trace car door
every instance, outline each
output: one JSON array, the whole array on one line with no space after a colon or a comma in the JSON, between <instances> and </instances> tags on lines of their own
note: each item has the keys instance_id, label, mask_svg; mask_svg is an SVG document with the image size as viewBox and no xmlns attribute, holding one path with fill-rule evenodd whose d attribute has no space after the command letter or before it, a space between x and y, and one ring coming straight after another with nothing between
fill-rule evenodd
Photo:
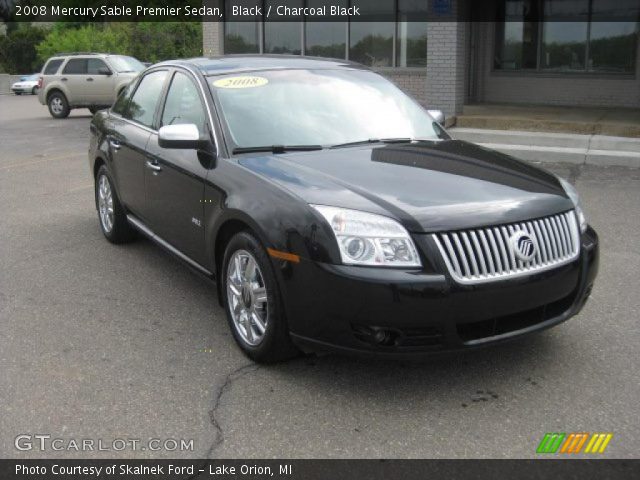
<instances>
[{"instance_id":1,"label":"car door","mask_svg":"<svg viewBox=\"0 0 640 480\"><path fill-rule=\"evenodd\" d=\"M85 104L86 102L87 66L87 58L81 58L73 57L68 59L62 71L60 80L64 86L66 96L68 101L72 106Z\"/></svg>"},{"instance_id":2,"label":"car door","mask_svg":"<svg viewBox=\"0 0 640 480\"><path fill-rule=\"evenodd\" d=\"M103 60L98 58L89 58L87 61L87 71L85 91L85 101L90 104L102 106L111 104L115 81L113 73ZM104 72L112 72L108 74Z\"/></svg>"},{"instance_id":3,"label":"car door","mask_svg":"<svg viewBox=\"0 0 640 480\"><path fill-rule=\"evenodd\" d=\"M153 231L183 253L200 264L204 263L204 243L203 200L205 179L212 160L211 153L193 150L161 148L158 144L158 135L154 132L150 137L147 150L153 164L145 172L146 198L150 225ZM159 126L182 124L196 124L202 138L210 134L206 119L206 108L195 79L188 71L176 70L173 75L167 91L165 103L161 112Z\"/></svg>"},{"instance_id":4,"label":"car door","mask_svg":"<svg viewBox=\"0 0 640 480\"><path fill-rule=\"evenodd\" d=\"M146 220L147 215L145 193L145 165L147 160L146 149L149 139L154 132L155 118L168 74L168 69L153 71L144 75L136 85L131 87L120 97L112 109L110 119L111 126L108 130L108 140L119 196L125 207L140 219Z\"/></svg>"}]
</instances>

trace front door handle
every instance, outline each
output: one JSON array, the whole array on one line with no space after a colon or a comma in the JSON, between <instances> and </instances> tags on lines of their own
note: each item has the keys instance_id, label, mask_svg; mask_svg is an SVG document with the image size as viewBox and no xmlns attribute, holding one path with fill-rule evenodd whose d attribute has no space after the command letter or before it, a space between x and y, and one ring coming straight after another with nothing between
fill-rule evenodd
<instances>
[{"instance_id":1,"label":"front door handle","mask_svg":"<svg viewBox=\"0 0 640 480\"><path fill-rule=\"evenodd\" d=\"M160 172L162 169L160 165L156 162L149 160L147 160L146 163L147 168L148 168L154 171L155 172Z\"/></svg>"},{"instance_id":2,"label":"front door handle","mask_svg":"<svg viewBox=\"0 0 640 480\"><path fill-rule=\"evenodd\" d=\"M90 77L86 79L86 81L91 82L95 79L92 78Z\"/></svg>"}]
</instances>

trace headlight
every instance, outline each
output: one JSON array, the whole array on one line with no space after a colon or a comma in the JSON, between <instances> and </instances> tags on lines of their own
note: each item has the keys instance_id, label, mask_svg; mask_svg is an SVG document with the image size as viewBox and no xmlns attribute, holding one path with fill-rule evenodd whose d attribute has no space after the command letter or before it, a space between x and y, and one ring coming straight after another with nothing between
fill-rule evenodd
<instances>
[{"instance_id":1,"label":"headlight","mask_svg":"<svg viewBox=\"0 0 640 480\"><path fill-rule=\"evenodd\" d=\"M587 221L581 206L581 203L579 195L576 189L567 181L560 177L557 177L561 183L565 191L574 204L576 213L578 220L580 228L581 233L585 232L587 228Z\"/></svg>"},{"instance_id":2,"label":"headlight","mask_svg":"<svg viewBox=\"0 0 640 480\"><path fill-rule=\"evenodd\" d=\"M323 216L331 227L337 241L343 264L394 267L420 267L421 263L414 244L406 229L396 221L387 217L355 210L319 205L310 205Z\"/></svg>"}]
</instances>

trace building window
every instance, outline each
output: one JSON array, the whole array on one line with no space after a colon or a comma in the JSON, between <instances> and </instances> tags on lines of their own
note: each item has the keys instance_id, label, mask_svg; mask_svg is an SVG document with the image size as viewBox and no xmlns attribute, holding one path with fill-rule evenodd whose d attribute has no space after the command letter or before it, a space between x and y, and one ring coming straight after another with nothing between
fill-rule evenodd
<instances>
[{"instance_id":1,"label":"building window","mask_svg":"<svg viewBox=\"0 0 640 480\"><path fill-rule=\"evenodd\" d=\"M613 22L599 21L597 17L607 13L608 0L504 0L503 22L497 24L496 33L494 68L498 70L529 70L551 72L578 72L635 73L638 27L638 22ZM585 21L562 21L569 16L574 20L576 12L580 12ZM535 21L536 18L543 18L542 22Z\"/></svg>"},{"instance_id":2,"label":"building window","mask_svg":"<svg viewBox=\"0 0 640 480\"><path fill-rule=\"evenodd\" d=\"M348 28L347 22L305 22L305 55L342 59L346 59L346 44ZM326 0L308 0L306 4L310 7L319 7L326 4ZM348 6L348 0L338 0L332 3L342 7Z\"/></svg>"},{"instance_id":3,"label":"building window","mask_svg":"<svg viewBox=\"0 0 640 480\"><path fill-rule=\"evenodd\" d=\"M638 21L620 22L599 22L598 17L606 13L611 4L606 0L592 0L592 22L590 26L590 40L587 67L589 71L598 72L609 72L634 73L636 64L639 26Z\"/></svg>"},{"instance_id":4,"label":"building window","mask_svg":"<svg viewBox=\"0 0 640 480\"><path fill-rule=\"evenodd\" d=\"M396 66L403 67L426 67L427 37L427 22L411 22L410 19L415 12L427 12L427 3L422 0L398 0L397 32L396 51Z\"/></svg>"},{"instance_id":5,"label":"building window","mask_svg":"<svg viewBox=\"0 0 640 480\"><path fill-rule=\"evenodd\" d=\"M260 53L261 36L260 25L259 21L261 17L256 17L256 22L225 22L225 29L224 46L226 52L239 54L250 53ZM236 0L235 5L249 8L262 5L262 0ZM227 2L226 7L226 15L231 17L231 2Z\"/></svg>"},{"instance_id":6,"label":"building window","mask_svg":"<svg viewBox=\"0 0 640 480\"><path fill-rule=\"evenodd\" d=\"M371 23L357 22L350 22L349 59L362 64L375 67L386 67L393 66L393 52L394 24L389 22L375 22ZM394 8L394 0L370 0L372 12L378 14L393 14Z\"/></svg>"},{"instance_id":7,"label":"building window","mask_svg":"<svg viewBox=\"0 0 640 480\"><path fill-rule=\"evenodd\" d=\"M255 22L225 22L225 38L224 49L225 53L255 53L300 54L350 60L374 67L425 67L427 59L427 22L410 22L412 13L426 11L428 3L423 0L371 0L373 8L368 7L369 12L395 16L396 22L375 22L371 23L351 22L306 22L302 17L300 22L264 22L258 17ZM271 5L278 5L282 3L274 0L234 0L233 5L247 6L262 6L264 11ZM308 6L315 7L327 4L321 0L295 0L286 4L292 7ZM331 5L348 7L351 0L334 0ZM232 3L227 2L227 15Z\"/></svg>"},{"instance_id":8,"label":"building window","mask_svg":"<svg viewBox=\"0 0 640 480\"><path fill-rule=\"evenodd\" d=\"M289 21L287 22L264 22L264 48L262 52L272 54L293 54L300 55L302 51L301 42L301 36L302 22ZM275 9L280 3L276 0L264 0L264 6L265 10L271 7ZM289 0L286 5L292 8L298 8L303 6L303 0Z\"/></svg>"}]
</instances>

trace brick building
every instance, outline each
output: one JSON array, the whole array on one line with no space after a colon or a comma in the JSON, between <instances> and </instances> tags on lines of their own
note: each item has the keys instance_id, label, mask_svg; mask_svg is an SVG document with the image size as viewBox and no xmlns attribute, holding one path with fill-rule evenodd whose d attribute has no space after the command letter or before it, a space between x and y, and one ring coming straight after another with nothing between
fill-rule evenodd
<instances>
[{"instance_id":1,"label":"brick building","mask_svg":"<svg viewBox=\"0 0 640 480\"><path fill-rule=\"evenodd\" d=\"M218 55L226 53L281 53L325 56L353 60L367 65L389 78L425 105L443 110L448 115L459 114L466 103L494 103L634 108L640 108L640 58L638 20L635 16L628 21L601 21L603 13L613 5L626 5L636 9L637 0L620 0L619 4L606 0L499 0L503 21L439 21L412 22L404 12L437 0L373 0L382 9L388 9L394 21L374 23L350 22L264 22L258 17L255 22L203 22L203 48L206 55ZM585 12L583 20L562 21L562 14L567 7ZM443 0L439 2L454 11L462 0ZM271 0L245 0L241 3L267 5ZM291 0L311 6L318 0ZM531 22L530 9L537 9Z\"/></svg>"}]
</instances>

